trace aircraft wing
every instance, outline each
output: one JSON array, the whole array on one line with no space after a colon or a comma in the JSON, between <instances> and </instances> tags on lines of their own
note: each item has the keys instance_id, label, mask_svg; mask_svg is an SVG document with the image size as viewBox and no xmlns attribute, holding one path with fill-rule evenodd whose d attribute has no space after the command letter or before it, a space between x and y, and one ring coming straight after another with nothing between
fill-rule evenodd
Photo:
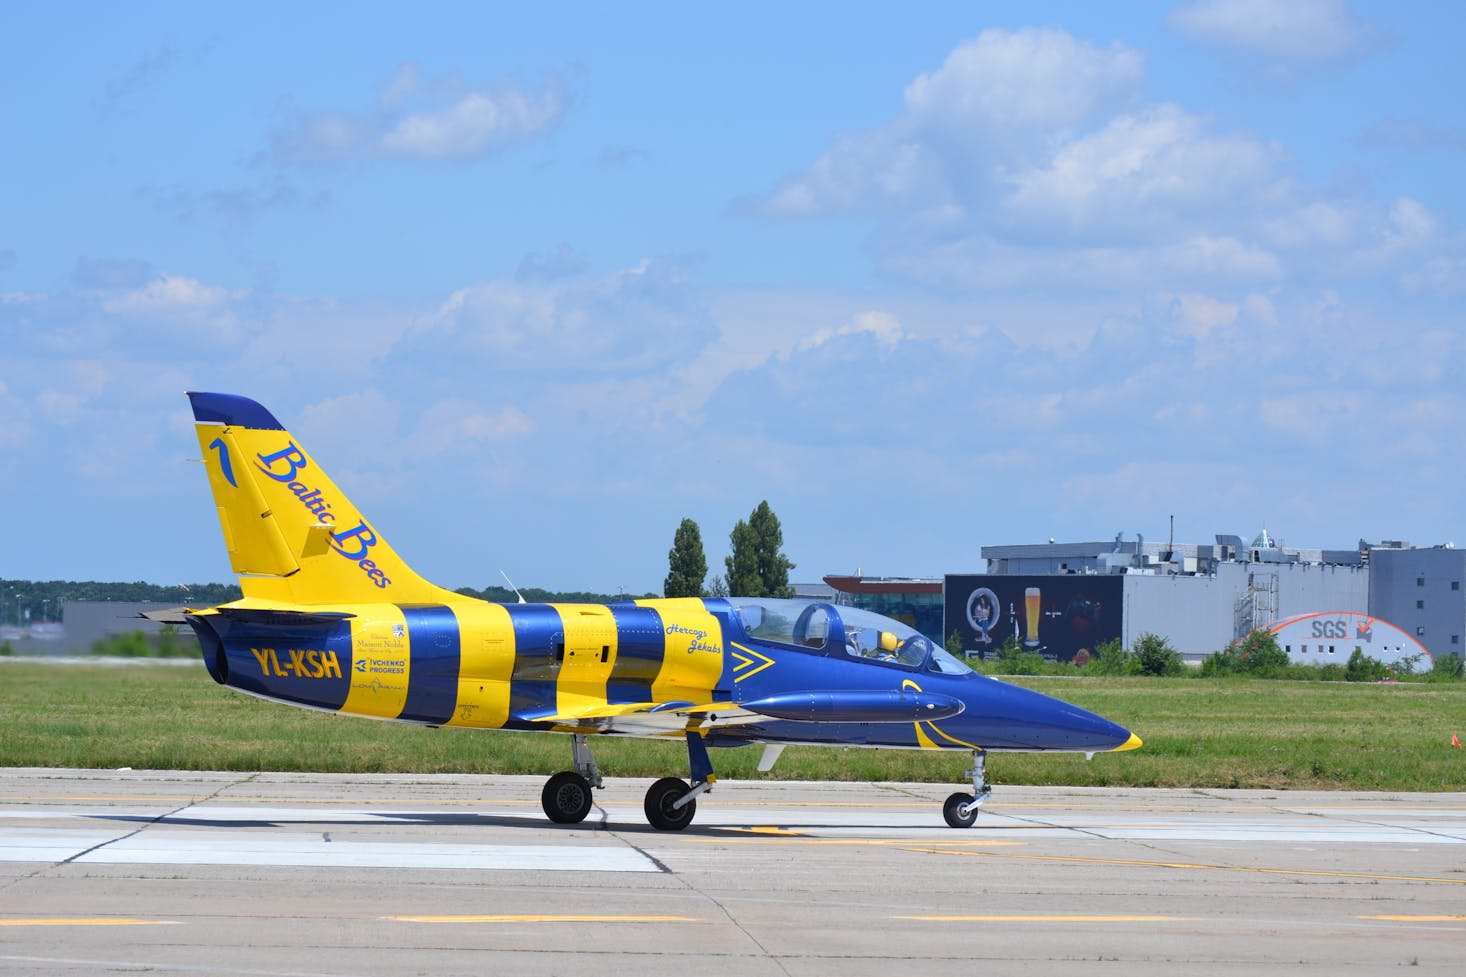
<instances>
[{"instance_id":1,"label":"aircraft wing","mask_svg":"<svg viewBox=\"0 0 1466 977\"><path fill-rule=\"evenodd\" d=\"M585 707L559 711L536 718L559 725L586 724L628 732L639 729L683 729L691 718L700 726L709 727L773 719L815 723L903 723L942 720L962 713L965 704L950 696L909 690L891 691L804 691L784 692L750 701L698 703L683 701L612 704L587 703Z\"/></svg>"}]
</instances>

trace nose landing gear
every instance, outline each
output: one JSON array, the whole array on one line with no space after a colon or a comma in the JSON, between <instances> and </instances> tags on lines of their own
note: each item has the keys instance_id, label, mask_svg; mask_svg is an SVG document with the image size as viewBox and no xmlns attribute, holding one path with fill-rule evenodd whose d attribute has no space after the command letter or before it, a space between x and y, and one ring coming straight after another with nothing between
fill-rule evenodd
<instances>
[{"instance_id":1,"label":"nose landing gear","mask_svg":"<svg viewBox=\"0 0 1466 977\"><path fill-rule=\"evenodd\" d=\"M943 806L944 818L949 826L955 828L969 828L975 823L980 806L987 800L991 793L991 788L985 777L985 750L973 750L973 768L966 773L972 778L973 793L954 793L947 798Z\"/></svg>"}]
</instances>

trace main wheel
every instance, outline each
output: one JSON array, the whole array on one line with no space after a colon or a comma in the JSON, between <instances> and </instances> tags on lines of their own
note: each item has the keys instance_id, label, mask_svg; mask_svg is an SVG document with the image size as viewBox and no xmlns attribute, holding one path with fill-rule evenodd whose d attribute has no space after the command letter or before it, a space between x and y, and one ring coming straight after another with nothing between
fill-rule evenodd
<instances>
[{"instance_id":1,"label":"main wheel","mask_svg":"<svg viewBox=\"0 0 1466 977\"><path fill-rule=\"evenodd\" d=\"M565 771L550 777L542 792L542 806L547 816L554 822L564 824L574 824L583 821L592 806L592 788L585 777L575 771Z\"/></svg>"},{"instance_id":2,"label":"main wheel","mask_svg":"<svg viewBox=\"0 0 1466 977\"><path fill-rule=\"evenodd\" d=\"M690 800L681 808L674 807L675 802L690 793L691 787L679 778L669 777L656 781L649 789L645 797L644 809L648 822L657 830L681 830L692 822L696 808L696 800Z\"/></svg>"},{"instance_id":3,"label":"main wheel","mask_svg":"<svg viewBox=\"0 0 1466 977\"><path fill-rule=\"evenodd\" d=\"M976 797L971 794L958 792L949 796L944 803L943 808L944 818L949 826L955 828L969 828L975 823L979 808L975 805ZM968 808L964 815L963 811L964 807Z\"/></svg>"}]
</instances>

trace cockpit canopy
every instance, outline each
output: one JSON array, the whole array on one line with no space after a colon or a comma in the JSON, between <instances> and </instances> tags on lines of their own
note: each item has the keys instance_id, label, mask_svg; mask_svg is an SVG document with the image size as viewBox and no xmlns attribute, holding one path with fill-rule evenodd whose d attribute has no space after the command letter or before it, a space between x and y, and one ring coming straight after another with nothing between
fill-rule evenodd
<instances>
[{"instance_id":1,"label":"cockpit canopy","mask_svg":"<svg viewBox=\"0 0 1466 977\"><path fill-rule=\"evenodd\" d=\"M745 632L752 639L796 647L819 654L844 655L851 658L952 675L974 675L969 667L910 626L891 618L858 608L815 601L737 597L728 600Z\"/></svg>"}]
</instances>

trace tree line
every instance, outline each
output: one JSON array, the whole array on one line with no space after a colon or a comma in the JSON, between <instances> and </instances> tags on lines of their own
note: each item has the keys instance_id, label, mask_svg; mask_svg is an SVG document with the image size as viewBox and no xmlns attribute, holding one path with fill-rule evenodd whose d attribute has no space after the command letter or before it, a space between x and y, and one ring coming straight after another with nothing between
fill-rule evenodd
<instances>
[{"instance_id":1,"label":"tree line","mask_svg":"<svg viewBox=\"0 0 1466 977\"><path fill-rule=\"evenodd\" d=\"M65 601L170 602L182 605L211 606L240 599L241 591L237 584L204 583L160 585L143 582L121 583L82 581L0 579L0 626L23 626L60 621Z\"/></svg>"},{"instance_id":2,"label":"tree line","mask_svg":"<svg viewBox=\"0 0 1466 977\"><path fill-rule=\"evenodd\" d=\"M669 571L664 583L664 597L792 597L793 589L789 583L789 573L795 566L782 551L783 541L781 525L766 499L757 506L746 520L739 519L730 533L730 555L725 558L725 575L715 575L710 583L706 583L708 568L698 523L690 518L684 518L676 531L669 555Z\"/></svg>"}]
</instances>

